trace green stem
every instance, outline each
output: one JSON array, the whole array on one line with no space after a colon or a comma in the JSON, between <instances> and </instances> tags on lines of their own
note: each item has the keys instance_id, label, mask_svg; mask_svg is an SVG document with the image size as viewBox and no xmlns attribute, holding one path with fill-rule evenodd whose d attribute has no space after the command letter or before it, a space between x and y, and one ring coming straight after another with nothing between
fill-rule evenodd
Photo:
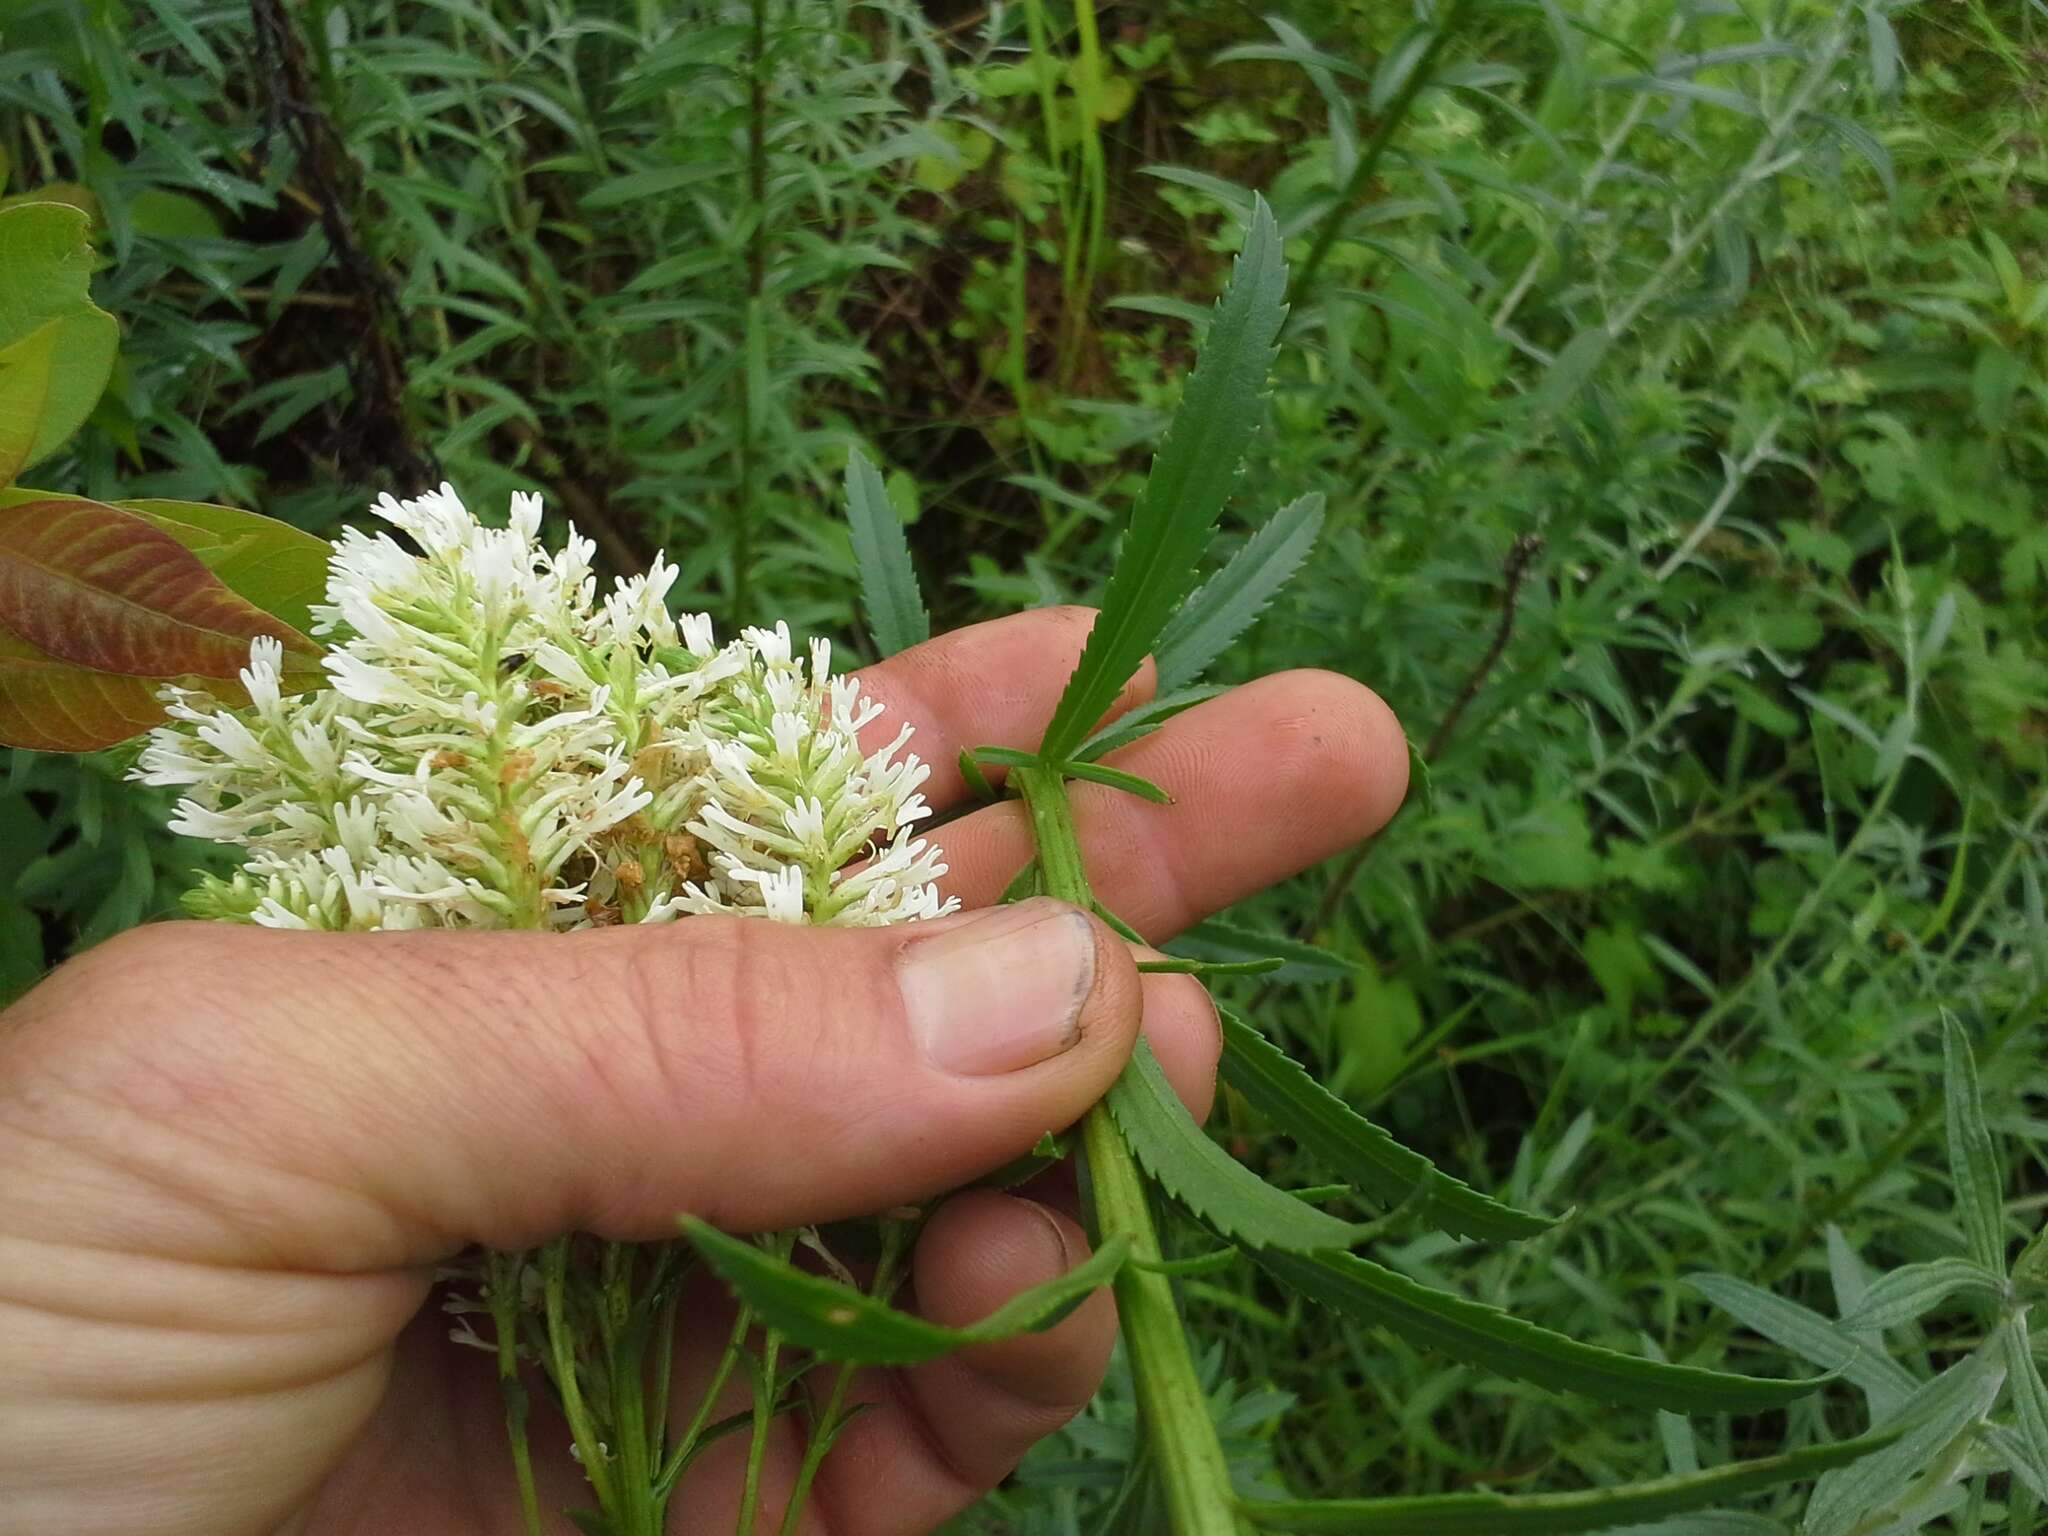
<instances>
[{"instance_id":1,"label":"green stem","mask_svg":"<svg viewBox=\"0 0 2048 1536\"><path fill-rule=\"evenodd\" d=\"M804 1459L784 1513L779 1536L795 1536L799 1520L817 1474L836 1437L846 1395L857 1369L849 1363L839 1367L825 1404L813 1424ZM868 1293L876 1300L886 1300L894 1286L912 1224L891 1220L883 1226L883 1246Z\"/></svg>"},{"instance_id":2,"label":"green stem","mask_svg":"<svg viewBox=\"0 0 2048 1536\"><path fill-rule=\"evenodd\" d=\"M495 1252L489 1255L489 1303L496 1335L499 1384L519 1495L523 1530L527 1536L544 1536L527 1432L528 1402L525 1388L518 1378L517 1344L520 1276L523 1265L521 1255Z\"/></svg>"},{"instance_id":3,"label":"green stem","mask_svg":"<svg viewBox=\"0 0 2048 1536\"><path fill-rule=\"evenodd\" d=\"M1309 295L1314 277L1343 231L1349 210L1370 183L1395 132L1405 120L1420 91L1429 85L1436 60L1458 27L1470 0L1452 0L1400 89L1376 124L1373 135L1345 186L1341 190L1308 255L1293 281L1296 294Z\"/></svg>"},{"instance_id":4,"label":"green stem","mask_svg":"<svg viewBox=\"0 0 2048 1536\"><path fill-rule=\"evenodd\" d=\"M659 1476L657 1491L664 1499L669 1496L692 1456L730 1377L740 1358L751 1321L751 1313L744 1307L740 1307L724 1353L690 1423L673 1445Z\"/></svg>"},{"instance_id":5,"label":"green stem","mask_svg":"<svg viewBox=\"0 0 2048 1536\"><path fill-rule=\"evenodd\" d=\"M753 1420L740 1510L735 1529L739 1536L755 1536L763 1468L776 1404L776 1386L781 1336L771 1329L765 1332L754 1389Z\"/></svg>"},{"instance_id":6,"label":"green stem","mask_svg":"<svg viewBox=\"0 0 2048 1536\"><path fill-rule=\"evenodd\" d=\"M759 1359L755 1366L751 1436L739 1516L735 1528L739 1536L756 1536L762 1472L778 1398L778 1360L782 1340L780 1334L770 1328L765 1330ZM787 1260L794 1246L794 1234L785 1232L776 1236L775 1249L777 1258Z\"/></svg>"},{"instance_id":7,"label":"green stem","mask_svg":"<svg viewBox=\"0 0 2048 1536\"><path fill-rule=\"evenodd\" d=\"M556 1385L585 1476L606 1512L616 1509L615 1490L605 1452L582 1393L575 1347L567 1307L567 1279L570 1242L567 1238L552 1240L541 1252L546 1329Z\"/></svg>"},{"instance_id":8,"label":"green stem","mask_svg":"<svg viewBox=\"0 0 2048 1536\"><path fill-rule=\"evenodd\" d=\"M1108 1112L1098 1104L1084 1119L1082 1132L1089 1196L1099 1237L1126 1236L1134 1259L1119 1273L1114 1289L1150 1452L1164 1486L1176 1536L1240 1536L1228 1466L1210 1415L1168 1277L1141 1267L1162 1260L1144 1178ZM1056 770L1030 766L1011 774L1029 810L1047 893L1091 911L1093 902L1063 777Z\"/></svg>"}]
</instances>

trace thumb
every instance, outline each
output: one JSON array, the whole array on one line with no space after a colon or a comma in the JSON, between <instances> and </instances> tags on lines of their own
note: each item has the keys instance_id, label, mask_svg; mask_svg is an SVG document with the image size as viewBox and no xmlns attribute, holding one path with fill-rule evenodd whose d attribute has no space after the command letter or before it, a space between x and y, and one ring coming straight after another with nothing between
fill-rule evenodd
<instances>
[{"instance_id":1,"label":"thumb","mask_svg":"<svg viewBox=\"0 0 2048 1536\"><path fill-rule=\"evenodd\" d=\"M1128 950L1104 925L1071 906L1043 900L878 930L809 928L724 916L564 935L438 932L310 935L189 923L143 930L67 967L17 1007L21 1025L0 1039L0 1121L29 1122L23 1157L89 1153L91 1171L41 1181L16 1161L17 1191L41 1189L73 1236L133 1245L144 1207L157 1243L217 1261L344 1271L431 1262L472 1242L516 1249L577 1228L624 1240L669 1235L680 1211L738 1230L791 1227L928 1198L1003 1164L1082 1115L1119 1072L1140 1026L1141 982Z\"/></svg>"}]
</instances>

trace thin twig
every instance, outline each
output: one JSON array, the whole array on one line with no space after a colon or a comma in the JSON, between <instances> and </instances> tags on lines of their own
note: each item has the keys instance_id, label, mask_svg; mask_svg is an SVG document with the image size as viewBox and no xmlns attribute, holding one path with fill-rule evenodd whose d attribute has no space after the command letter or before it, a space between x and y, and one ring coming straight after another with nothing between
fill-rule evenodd
<instances>
[{"instance_id":1,"label":"thin twig","mask_svg":"<svg viewBox=\"0 0 2048 1536\"><path fill-rule=\"evenodd\" d=\"M1445 749L1481 686L1500 660L1510 640L1517 612L1519 593L1530 566L1545 543L1540 535L1526 533L1517 538L1505 563L1500 611L1493 639L1486 653L1468 674L1456 698L1423 749L1423 761L1433 764Z\"/></svg>"},{"instance_id":2,"label":"thin twig","mask_svg":"<svg viewBox=\"0 0 2048 1536\"><path fill-rule=\"evenodd\" d=\"M1710 506L1681 543L1654 573L1652 580L1661 585L1685 563L1717 526L1740 490L1757 468L1775 449L1776 435L1785 418L1782 411L1766 424L1748 453L1739 461L1729 461L1722 486Z\"/></svg>"},{"instance_id":3,"label":"thin twig","mask_svg":"<svg viewBox=\"0 0 2048 1536\"><path fill-rule=\"evenodd\" d=\"M1394 133L1405 120L1416 98L1429 83L1435 62L1456 30L1471 0L1450 0L1442 18L1402 86L1377 123L1371 139L1346 185L1342 188L1293 284L1296 293L1305 295L1312 291L1313 279L1341 234L1356 200L1368 188Z\"/></svg>"}]
</instances>

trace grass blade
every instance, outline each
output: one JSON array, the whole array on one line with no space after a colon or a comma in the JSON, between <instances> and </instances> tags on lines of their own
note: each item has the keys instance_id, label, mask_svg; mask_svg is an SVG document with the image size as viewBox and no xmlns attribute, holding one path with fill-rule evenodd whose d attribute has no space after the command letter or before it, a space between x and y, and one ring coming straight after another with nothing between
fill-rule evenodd
<instances>
[{"instance_id":1,"label":"grass blade","mask_svg":"<svg viewBox=\"0 0 2048 1536\"><path fill-rule=\"evenodd\" d=\"M1513 1496L1479 1493L1365 1500L1246 1502L1241 1510L1256 1528L1307 1533L1354 1533L1360 1536L1528 1536L1610 1530L1619 1525L1696 1511L1738 1495L1759 1491L1839 1468L1884 1448L1898 1437L1895 1433L1877 1435L1640 1483L1582 1492Z\"/></svg>"}]
</instances>

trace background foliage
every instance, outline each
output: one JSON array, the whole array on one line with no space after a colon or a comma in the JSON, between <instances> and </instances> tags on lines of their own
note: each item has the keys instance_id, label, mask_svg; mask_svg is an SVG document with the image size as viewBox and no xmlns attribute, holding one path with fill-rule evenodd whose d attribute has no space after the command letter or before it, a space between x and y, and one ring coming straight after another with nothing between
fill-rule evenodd
<instances>
[{"instance_id":1,"label":"background foliage","mask_svg":"<svg viewBox=\"0 0 2048 1536\"><path fill-rule=\"evenodd\" d=\"M424 0L6 0L0 7L0 193L84 206L106 257L93 296L122 326L116 381L83 434L30 477L49 489L228 501L327 532L375 494L446 475L480 506L534 486L625 571L668 547L696 606L848 636L859 630L836 483L855 445L878 463L942 627L1025 604L1089 599L1255 188L1290 235L1295 301L1247 508L1327 498L1316 556L1220 670L1328 666L1368 681L1400 711L1425 766L1407 810L1375 845L1230 914L1235 926L1320 942L1333 956L1236 989L1326 1083L1477 1186L1572 1217L1528 1245L1390 1242L1386 1262L1595 1341L1742 1365L1777 1337L1755 1296L1688 1280L1719 1271L1835 1319L1884 1271L1967 1251L1943 1150L1943 1013L1972 1039L2003 1171L2008 1237L2037 1229L2048 1192L2040 1025L2048 998L2048 526L2047 7L2008 2L1443 1L1440 48L1404 6L1306 0L1271 18L1220 0L978 6L908 0ZM1205 1331L1242 1478L1319 1494L1572 1488L1851 1434L1864 1410L1846 1390L1778 1415L1686 1426L1510 1387L1269 1293L1250 1273L1182 1282ZM0 995L70 951L167 908L198 858L112 761L12 755L0 794ZM987 1530L1085 1530L1131 1449L1129 1397L1117 1385L969 1524ZM1997 1306L1960 1292L1854 1342L1924 1379L1983 1342ZM1967 1466L1882 1529L2033 1530L2028 1479ZM1266 1157L1256 1117L1227 1095L1215 1126L1243 1157ZM1802 1508L1796 1494L1755 1515L1670 1530L1765 1531Z\"/></svg>"}]
</instances>

